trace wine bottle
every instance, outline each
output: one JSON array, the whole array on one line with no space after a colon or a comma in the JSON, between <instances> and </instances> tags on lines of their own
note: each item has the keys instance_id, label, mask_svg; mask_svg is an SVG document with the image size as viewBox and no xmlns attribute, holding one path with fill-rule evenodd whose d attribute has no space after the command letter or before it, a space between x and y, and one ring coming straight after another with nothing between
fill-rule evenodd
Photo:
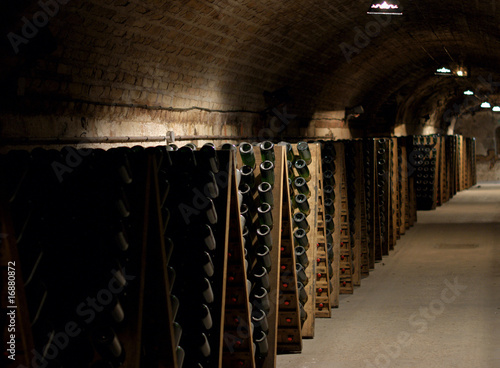
<instances>
[{"instance_id":1,"label":"wine bottle","mask_svg":"<svg viewBox=\"0 0 500 368\"><path fill-rule=\"evenodd\" d=\"M205 175L203 175L204 181L204 192L208 194L208 197L212 199L216 199L219 195L219 189L214 173L211 171L207 171Z\"/></svg>"},{"instance_id":2,"label":"wine bottle","mask_svg":"<svg viewBox=\"0 0 500 368\"><path fill-rule=\"evenodd\" d=\"M311 193L307 184L306 180L302 177L296 177L294 181L294 186L297 190L299 193L304 194L308 199L311 195Z\"/></svg>"},{"instance_id":3,"label":"wine bottle","mask_svg":"<svg viewBox=\"0 0 500 368\"><path fill-rule=\"evenodd\" d=\"M199 350L204 357L206 358L210 356L211 352L211 348L207 337L205 334L206 333L201 333L198 344L199 348Z\"/></svg>"},{"instance_id":4,"label":"wine bottle","mask_svg":"<svg viewBox=\"0 0 500 368\"><path fill-rule=\"evenodd\" d=\"M202 288L202 294L204 299L207 304L211 304L214 300L214 296L212 288L210 281L206 278L203 279Z\"/></svg>"},{"instance_id":5,"label":"wine bottle","mask_svg":"<svg viewBox=\"0 0 500 368\"><path fill-rule=\"evenodd\" d=\"M264 357L268 355L269 349L267 337L266 333L262 331L259 331L254 338L255 344L257 349L256 350L256 356L260 357Z\"/></svg>"},{"instance_id":6,"label":"wine bottle","mask_svg":"<svg viewBox=\"0 0 500 368\"><path fill-rule=\"evenodd\" d=\"M295 167L300 176L303 177L308 183L311 179L311 177L310 172L305 161L302 159L298 159L295 163Z\"/></svg>"},{"instance_id":7,"label":"wine bottle","mask_svg":"<svg viewBox=\"0 0 500 368\"><path fill-rule=\"evenodd\" d=\"M331 231L332 232L334 232L335 227L334 223L333 218L330 214L326 214L325 217L325 227Z\"/></svg>"},{"instance_id":8,"label":"wine bottle","mask_svg":"<svg viewBox=\"0 0 500 368\"><path fill-rule=\"evenodd\" d=\"M296 178L295 173L293 169L294 166L293 165L292 161L287 161L288 175L289 180L294 180Z\"/></svg>"},{"instance_id":9,"label":"wine bottle","mask_svg":"<svg viewBox=\"0 0 500 368\"><path fill-rule=\"evenodd\" d=\"M304 268L307 268L309 264L309 262L305 248L301 246L296 246L295 249L296 261L301 264Z\"/></svg>"},{"instance_id":10,"label":"wine bottle","mask_svg":"<svg viewBox=\"0 0 500 368\"><path fill-rule=\"evenodd\" d=\"M309 280L305 272L305 270L303 266L299 263L296 264L296 268L297 280L300 281L303 285L307 285Z\"/></svg>"},{"instance_id":11,"label":"wine bottle","mask_svg":"<svg viewBox=\"0 0 500 368\"><path fill-rule=\"evenodd\" d=\"M299 209L300 212L307 216L310 212L310 209L309 204L307 198L304 194L297 194L299 195L295 196L294 201L295 207Z\"/></svg>"},{"instance_id":12,"label":"wine bottle","mask_svg":"<svg viewBox=\"0 0 500 368\"><path fill-rule=\"evenodd\" d=\"M168 274L170 289L171 290L172 290L175 283L176 277L176 272L174 268L170 266L169 266L167 270Z\"/></svg>"},{"instance_id":13,"label":"wine bottle","mask_svg":"<svg viewBox=\"0 0 500 368\"><path fill-rule=\"evenodd\" d=\"M225 150L236 151L237 149L235 145L230 143L225 143L223 144L222 144L220 148L221 150Z\"/></svg>"},{"instance_id":14,"label":"wine bottle","mask_svg":"<svg viewBox=\"0 0 500 368\"><path fill-rule=\"evenodd\" d=\"M310 150L307 142L303 141L302 141L297 144L297 148L299 155L300 158L305 161L307 165L310 165L312 161L312 158Z\"/></svg>"},{"instance_id":15,"label":"wine bottle","mask_svg":"<svg viewBox=\"0 0 500 368\"><path fill-rule=\"evenodd\" d=\"M174 338L174 346L178 346L179 345L182 334L182 328L179 323L175 322L173 322Z\"/></svg>"},{"instance_id":16,"label":"wine bottle","mask_svg":"<svg viewBox=\"0 0 500 368\"><path fill-rule=\"evenodd\" d=\"M308 299L308 295L303 284L299 281L297 283L298 295L300 303L304 305L307 303Z\"/></svg>"},{"instance_id":17,"label":"wine bottle","mask_svg":"<svg viewBox=\"0 0 500 368\"><path fill-rule=\"evenodd\" d=\"M261 203L266 203L273 207L273 203L274 199L273 198L272 187L269 183L265 182L263 182L258 186L258 190Z\"/></svg>"},{"instance_id":18,"label":"wine bottle","mask_svg":"<svg viewBox=\"0 0 500 368\"><path fill-rule=\"evenodd\" d=\"M329 261L332 262L334 258L334 254L333 245L332 243L327 243L327 253Z\"/></svg>"},{"instance_id":19,"label":"wine bottle","mask_svg":"<svg viewBox=\"0 0 500 368\"><path fill-rule=\"evenodd\" d=\"M335 214L335 208L333 200L329 198L324 199L324 203L325 213L333 217Z\"/></svg>"},{"instance_id":20,"label":"wine bottle","mask_svg":"<svg viewBox=\"0 0 500 368\"><path fill-rule=\"evenodd\" d=\"M213 322L210 310L207 305L203 304L201 308L201 319L203 327L207 330L210 330L213 326Z\"/></svg>"},{"instance_id":21,"label":"wine bottle","mask_svg":"<svg viewBox=\"0 0 500 368\"><path fill-rule=\"evenodd\" d=\"M186 144L182 147L185 147L191 149L192 151L196 151L197 150L197 146L194 143L190 142Z\"/></svg>"},{"instance_id":22,"label":"wine bottle","mask_svg":"<svg viewBox=\"0 0 500 368\"><path fill-rule=\"evenodd\" d=\"M207 199L209 202L208 209L207 207L206 214L207 218L210 224L216 224L218 220L218 218L214 203L211 198L207 198Z\"/></svg>"},{"instance_id":23,"label":"wine bottle","mask_svg":"<svg viewBox=\"0 0 500 368\"><path fill-rule=\"evenodd\" d=\"M260 225L258 229L257 230L257 234L258 240L261 245L266 245L271 251L273 246L272 241L271 231L270 229L267 225Z\"/></svg>"},{"instance_id":24,"label":"wine bottle","mask_svg":"<svg viewBox=\"0 0 500 368\"><path fill-rule=\"evenodd\" d=\"M295 230L293 234L296 246L300 246L307 250L309 249L309 243L307 235L305 230L300 228L299 228Z\"/></svg>"},{"instance_id":25,"label":"wine bottle","mask_svg":"<svg viewBox=\"0 0 500 368\"><path fill-rule=\"evenodd\" d=\"M202 156L208 163L206 166L207 170L208 169L216 175L219 171L219 162L216 150L214 145L209 143L206 143L200 150L200 152Z\"/></svg>"},{"instance_id":26,"label":"wine bottle","mask_svg":"<svg viewBox=\"0 0 500 368\"><path fill-rule=\"evenodd\" d=\"M329 185L333 186L335 183L335 179L334 174L331 170L326 170L323 174L324 185Z\"/></svg>"},{"instance_id":27,"label":"wine bottle","mask_svg":"<svg viewBox=\"0 0 500 368\"><path fill-rule=\"evenodd\" d=\"M333 245L333 236L330 230L328 229L326 229L326 242L328 243L332 243Z\"/></svg>"},{"instance_id":28,"label":"wine bottle","mask_svg":"<svg viewBox=\"0 0 500 368\"><path fill-rule=\"evenodd\" d=\"M179 309L180 304L179 300L175 295L171 294L170 296L170 300L172 309L172 320L175 321L176 319L177 313Z\"/></svg>"},{"instance_id":29,"label":"wine bottle","mask_svg":"<svg viewBox=\"0 0 500 368\"><path fill-rule=\"evenodd\" d=\"M292 162L292 164L295 160L295 156L293 150L293 148L291 144L287 142L280 142L280 144L284 144L286 147L286 151L287 161Z\"/></svg>"},{"instance_id":30,"label":"wine bottle","mask_svg":"<svg viewBox=\"0 0 500 368\"><path fill-rule=\"evenodd\" d=\"M274 144L270 141L265 141L260 144L260 146L262 161L271 161L274 165L275 161Z\"/></svg>"},{"instance_id":31,"label":"wine bottle","mask_svg":"<svg viewBox=\"0 0 500 368\"><path fill-rule=\"evenodd\" d=\"M265 288L260 286L257 286L252 290L251 295L252 304L255 310L256 308L263 310L266 314L269 313L270 309L270 303L269 299L268 292Z\"/></svg>"},{"instance_id":32,"label":"wine bottle","mask_svg":"<svg viewBox=\"0 0 500 368\"><path fill-rule=\"evenodd\" d=\"M303 305L299 302L300 316L301 324L303 325L306 320L308 316L306 311L305 310Z\"/></svg>"},{"instance_id":33,"label":"wine bottle","mask_svg":"<svg viewBox=\"0 0 500 368\"><path fill-rule=\"evenodd\" d=\"M250 188L254 188L255 184L255 182L254 169L251 167L246 165L241 168L241 173L242 177L241 182L247 184Z\"/></svg>"},{"instance_id":34,"label":"wine bottle","mask_svg":"<svg viewBox=\"0 0 500 368\"><path fill-rule=\"evenodd\" d=\"M295 227L297 227L305 230L307 234L308 231L309 233L310 227L305 216L302 212L298 212L293 215L293 220Z\"/></svg>"},{"instance_id":35,"label":"wine bottle","mask_svg":"<svg viewBox=\"0 0 500 368\"><path fill-rule=\"evenodd\" d=\"M109 360L116 364L124 363L125 356L125 352L113 329L110 327L103 327L105 328L100 328L94 331L93 335L93 339L94 345L96 349L102 358Z\"/></svg>"},{"instance_id":36,"label":"wine bottle","mask_svg":"<svg viewBox=\"0 0 500 368\"><path fill-rule=\"evenodd\" d=\"M214 235L210 226L206 224L202 226L202 235L204 242L208 249L212 251L215 250L216 246L216 241Z\"/></svg>"},{"instance_id":37,"label":"wine bottle","mask_svg":"<svg viewBox=\"0 0 500 368\"><path fill-rule=\"evenodd\" d=\"M184 349L180 346L177 346L176 353L177 358L178 368L182 368L183 366L184 361L185 357L185 353Z\"/></svg>"},{"instance_id":38,"label":"wine bottle","mask_svg":"<svg viewBox=\"0 0 500 368\"><path fill-rule=\"evenodd\" d=\"M205 251L203 253L202 259L203 269L207 277L212 277L214 274L214 266L211 258L209 253Z\"/></svg>"},{"instance_id":39,"label":"wine bottle","mask_svg":"<svg viewBox=\"0 0 500 368\"><path fill-rule=\"evenodd\" d=\"M255 169L256 165L256 162L253 147L250 143L244 142L239 145L239 148L240 154L243 164Z\"/></svg>"},{"instance_id":40,"label":"wine bottle","mask_svg":"<svg viewBox=\"0 0 500 368\"><path fill-rule=\"evenodd\" d=\"M268 273L265 267L259 266L261 265L257 265L253 268L252 273L253 279L255 284L260 286L264 288L268 291L270 290L270 282Z\"/></svg>"},{"instance_id":41,"label":"wine bottle","mask_svg":"<svg viewBox=\"0 0 500 368\"><path fill-rule=\"evenodd\" d=\"M259 245L256 250L256 254L257 264L265 268L269 272L271 271L272 263L269 246L264 245Z\"/></svg>"},{"instance_id":42,"label":"wine bottle","mask_svg":"<svg viewBox=\"0 0 500 368\"><path fill-rule=\"evenodd\" d=\"M271 230L273 226L273 222L272 211L271 206L267 203L263 203L257 208L258 213L259 223L262 225L267 225Z\"/></svg>"},{"instance_id":43,"label":"wine bottle","mask_svg":"<svg viewBox=\"0 0 500 368\"><path fill-rule=\"evenodd\" d=\"M332 200L332 201L335 200L335 194L334 187L332 186L325 186L323 190L325 198L328 198Z\"/></svg>"},{"instance_id":44,"label":"wine bottle","mask_svg":"<svg viewBox=\"0 0 500 368\"><path fill-rule=\"evenodd\" d=\"M252 314L252 320L254 327L255 331L262 331L266 333L268 333L269 329L268 319L266 314L263 310L258 308L254 308Z\"/></svg>"},{"instance_id":45,"label":"wine bottle","mask_svg":"<svg viewBox=\"0 0 500 368\"><path fill-rule=\"evenodd\" d=\"M262 182L266 182L273 186L275 181L274 172L274 166L273 162L268 160L269 161L265 161L260 164L261 180Z\"/></svg>"}]
</instances>

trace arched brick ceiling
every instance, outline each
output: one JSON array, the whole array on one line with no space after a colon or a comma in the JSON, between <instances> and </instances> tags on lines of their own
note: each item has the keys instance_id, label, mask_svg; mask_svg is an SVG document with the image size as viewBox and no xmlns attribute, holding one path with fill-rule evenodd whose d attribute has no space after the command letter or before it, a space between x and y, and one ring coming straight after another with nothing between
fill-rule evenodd
<instances>
[{"instance_id":1,"label":"arched brick ceiling","mask_svg":"<svg viewBox=\"0 0 500 368\"><path fill-rule=\"evenodd\" d=\"M61 0L47 26L39 28L38 36L19 48L20 52L15 54L5 35L0 75L5 97L19 94L33 98L70 99L105 103L128 104L182 108L196 106L208 109L261 111L267 107L261 93L289 85L297 110L307 118L315 111L332 111L359 104L364 106L368 117L374 117L385 101L399 95L410 99L409 90L422 94L416 99L424 104L434 79L433 70L450 62L463 63L472 69L469 81L480 76L500 81L499 63L500 59L500 5L493 1L444 0L439 2L427 0L401 0L404 10L404 16L390 18L377 29L375 17L366 14L370 1L309 0L281 1L246 0L193 0L189 1L131 0L98 1L94 0ZM3 34L21 31L23 14L29 21L41 8L40 3L26 0L7 7L3 14ZM355 42L360 30L369 30L372 34L363 43ZM347 61L340 45L357 47ZM441 88L445 104L452 98L446 88Z\"/></svg>"}]
</instances>

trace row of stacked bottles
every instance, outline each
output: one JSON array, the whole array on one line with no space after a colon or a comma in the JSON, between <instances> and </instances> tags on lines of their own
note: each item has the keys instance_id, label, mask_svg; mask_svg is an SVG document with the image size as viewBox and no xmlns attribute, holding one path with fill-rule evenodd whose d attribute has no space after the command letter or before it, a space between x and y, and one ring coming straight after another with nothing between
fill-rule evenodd
<instances>
[{"instance_id":1,"label":"row of stacked bottles","mask_svg":"<svg viewBox=\"0 0 500 368\"><path fill-rule=\"evenodd\" d=\"M154 366L187 367L275 367L277 353L301 351L303 337L313 337L315 317L331 317L331 307L339 307L339 293L352 293L369 271L393 249L398 238L416 221L417 198L422 199L419 180L427 180L430 189L429 168L435 163L433 187L435 201L444 200L447 192L474 183L473 141L467 140L462 155L459 137L406 137L274 144L270 142L226 144L219 149L209 143L199 148L194 145L83 150L67 147L61 150L12 151L0 157L1 193L2 255L9 254L21 264L17 288L27 299L19 298L27 327L23 339L28 342L24 362L46 367L125 367ZM449 166L441 157L451 158Z\"/></svg>"}]
</instances>

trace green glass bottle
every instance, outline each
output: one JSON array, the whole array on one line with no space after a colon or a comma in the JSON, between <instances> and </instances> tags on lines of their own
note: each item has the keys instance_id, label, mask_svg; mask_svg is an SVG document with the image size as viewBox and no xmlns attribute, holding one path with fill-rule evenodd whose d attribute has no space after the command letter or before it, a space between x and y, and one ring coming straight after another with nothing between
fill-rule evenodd
<instances>
[{"instance_id":1,"label":"green glass bottle","mask_svg":"<svg viewBox=\"0 0 500 368\"><path fill-rule=\"evenodd\" d=\"M262 161L270 161L274 164L275 163L275 159L274 144L270 141L265 141L260 144L261 155Z\"/></svg>"},{"instance_id":2,"label":"green glass bottle","mask_svg":"<svg viewBox=\"0 0 500 368\"><path fill-rule=\"evenodd\" d=\"M306 161L302 159L298 159L295 163L295 167L300 176L303 177L308 183L311 179L311 177L310 172L307 166Z\"/></svg>"},{"instance_id":3,"label":"green glass bottle","mask_svg":"<svg viewBox=\"0 0 500 368\"><path fill-rule=\"evenodd\" d=\"M272 186L274 186L275 177L274 176L274 165L272 161L266 160L268 161L265 161L260 164L261 180L262 182L266 182L270 184Z\"/></svg>"},{"instance_id":4,"label":"green glass bottle","mask_svg":"<svg viewBox=\"0 0 500 368\"><path fill-rule=\"evenodd\" d=\"M307 165L310 165L312 161L312 158L310 150L307 142L303 141L302 141L297 144L297 149L299 153L299 157L305 161Z\"/></svg>"},{"instance_id":5,"label":"green glass bottle","mask_svg":"<svg viewBox=\"0 0 500 368\"><path fill-rule=\"evenodd\" d=\"M239 145L239 148L240 154L243 164L255 169L256 165L256 163L254 151L253 147L250 143L244 142Z\"/></svg>"},{"instance_id":6,"label":"green glass bottle","mask_svg":"<svg viewBox=\"0 0 500 368\"><path fill-rule=\"evenodd\" d=\"M297 189L299 193L304 194L308 199L311 195L311 193L307 184L307 181L302 177L297 177L294 181L294 185L296 189Z\"/></svg>"}]
</instances>

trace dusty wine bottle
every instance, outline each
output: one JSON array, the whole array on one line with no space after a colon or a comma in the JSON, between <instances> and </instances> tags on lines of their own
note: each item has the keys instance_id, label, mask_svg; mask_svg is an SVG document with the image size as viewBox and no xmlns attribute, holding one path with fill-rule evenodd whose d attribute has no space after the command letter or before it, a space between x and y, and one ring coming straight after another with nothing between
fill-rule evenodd
<instances>
[{"instance_id":1,"label":"dusty wine bottle","mask_svg":"<svg viewBox=\"0 0 500 368\"><path fill-rule=\"evenodd\" d=\"M168 274L170 289L171 290L172 290L175 283L176 277L176 272L174 268L170 266L169 266L167 270Z\"/></svg>"},{"instance_id":2,"label":"dusty wine bottle","mask_svg":"<svg viewBox=\"0 0 500 368\"><path fill-rule=\"evenodd\" d=\"M335 208L333 200L329 198L326 198L324 202L325 213L333 217L335 214Z\"/></svg>"},{"instance_id":3,"label":"dusty wine bottle","mask_svg":"<svg viewBox=\"0 0 500 368\"><path fill-rule=\"evenodd\" d=\"M207 207L206 214L207 218L210 224L216 224L218 220L217 214L214 203L211 198L207 198L207 199L209 202L208 209Z\"/></svg>"},{"instance_id":4,"label":"dusty wine bottle","mask_svg":"<svg viewBox=\"0 0 500 368\"><path fill-rule=\"evenodd\" d=\"M272 263L271 257L270 254L270 249L265 245L261 245L257 247L256 252L256 256L257 264L265 268L269 272L271 271Z\"/></svg>"},{"instance_id":5,"label":"dusty wine bottle","mask_svg":"<svg viewBox=\"0 0 500 368\"><path fill-rule=\"evenodd\" d=\"M251 296L252 304L254 308L254 309L258 308L262 310L267 314L270 310L270 305L268 293L266 289L260 286L256 286L252 291Z\"/></svg>"},{"instance_id":6,"label":"dusty wine bottle","mask_svg":"<svg viewBox=\"0 0 500 368\"><path fill-rule=\"evenodd\" d=\"M176 353L177 360L178 366L178 368L182 368L183 367L183 363L185 358L185 352L183 348L179 346L177 346Z\"/></svg>"},{"instance_id":7,"label":"dusty wine bottle","mask_svg":"<svg viewBox=\"0 0 500 368\"><path fill-rule=\"evenodd\" d=\"M270 141L265 141L260 144L260 146L262 161L266 161L268 160L272 162L274 165L275 161L274 144Z\"/></svg>"},{"instance_id":8,"label":"dusty wine bottle","mask_svg":"<svg viewBox=\"0 0 500 368\"><path fill-rule=\"evenodd\" d=\"M266 225L260 225L258 229L257 230L257 237L260 245L266 245L271 251L273 246L272 242L271 229Z\"/></svg>"},{"instance_id":9,"label":"dusty wine bottle","mask_svg":"<svg viewBox=\"0 0 500 368\"><path fill-rule=\"evenodd\" d=\"M302 159L298 159L295 163L295 165L294 165L299 175L305 179L308 183L311 179L311 177L310 172L305 161Z\"/></svg>"},{"instance_id":10,"label":"dusty wine bottle","mask_svg":"<svg viewBox=\"0 0 500 368\"><path fill-rule=\"evenodd\" d=\"M309 280L305 272L305 270L303 266L299 263L296 264L296 268L297 280L300 281L303 285L307 285Z\"/></svg>"},{"instance_id":11,"label":"dusty wine bottle","mask_svg":"<svg viewBox=\"0 0 500 368\"><path fill-rule=\"evenodd\" d=\"M256 332L257 331L262 331L266 333L269 331L269 326L267 316L265 312L261 309L257 308L254 308L252 314L252 321Z\"/></svg>"},{"instance_id":12,"label":"dusty wine bottle","mask_svg":"<svg viewBox=\"0 0 500 368\"><path fill-rule=\"evenodd\" d=\"M198 344L201 354L206 358L210 356L211 352L210 344L209 343L208 339L205 334L206 333L201 333L200 339Z\"/></svg>"},{"instance_id":13,"label":"dusty wine bottle","mask_svg":"<svg viewBox=\"0 0 500 368\"><path fill-rule=\"evenodd\" d=\"M307 165L310 165L312 161L312 158L310 150L307 142L303 141L299 142L298 142L297 146L298 154L299 152L299 157L306 162Z\"/></svg>"},{"instance_id":14,"label":"dusty wine bottle","mask_svg":"<svg viewBox=\"0 0 500 368\"><path fill-rule=\"evenodd\" d=\"M332 243L333 245L333 236L330 230L328 229L326 229L326 239L327 243Z\"/></svg>"},{"instance_id":15,"label":"dusty wine bottle","mask_svg":"<svg viewBox=\"0 0 500 368\"><path fill-rule=\"evenodd\" d=\"M295 248L296 261L301 264L304 268L307 268L309 264L309 262L306 251L304 247L299 246Z\"/></svg>"},{"instance_id":16,"label":"dusty wine bottle","mask_svg":"<svg viewBox=\"0 0 500 368\"><path fill-rule=\"evenodd\" d=\"M175 322L173 322L174 340L174 346L178 346L179 345L182 334L182 328L179 323Z\"/></svg>"},{"instance_id":17,"label":"dusty wine bottle","mask_svg":"<svg viewBox=\"0 0 500 368\"><path fill-rule=\"evenodd\" d=\"M272 191L272 187L269 183L265 182L262 182L258 187L259 196L261 203L266 203L273 207L273 202L274 200Z\"/></svg>"},{"instance_id":18,"label":"dusty wine bottle","mask_svg":"<svg viewBox=\"0 0 500 368\"><path fill-rule=\"evenodd\" d=\"M256 165L256 162L253 147L250 143L244 142L239 145L239 150L241 158L243 164L255 169Z\"/></svg>"},{"instance_id":19,"label":"dusty wine bottle","mask_svg":"<svg viewBox=\"0 0 500 368\"><path fill-rule=\"evenodd\" d=\"M298 194L294 199L294 203L295 205L299 210L301 212L305 215L309 215L310 211L309 203L308 202L307 197L303 194Z\"/></svg>"},{"instance_id":20,"label":"dusty wine bottle","mask_svg":"<svg viewBox=\"0 0 500 368\"><path fill-rule=\"evenodd\" d=\"M124 311L120 302L118 298L114 298L114 306L111 307L111 316L114 322L119 323L123 322L123 321L125 317Z\"/></svg>"},{"instance_id":21,"label":"dusty wine bottle","mask_svg":"<svg viewBox=\"0 0 500 368\"><path fill-rule=\"evenodd\" d=\"M301 212L298 212L293 215L293 220L295 227L297 227L305 230L306 233L309 232L310 228L305 215Z\"/></svg>"},{"instance_id":22,"label":"dusty wine bottle","mask_svg":"<svg viewBox=\"0 0 500 368\"><path fill-rule=\"evenodd\" d=\"M217 154L215 147L213 144L207 143L200 149L200 152L203 158L208 162L207 169L211 170L214 174L218 173L219 171L219 162Z\"/></svg>"},{"instance_id":23,"label":"dusty wine bottle","mask_svg":"<svg viewBox=\"0 0 500 368\"><path fill-rule=\"evenodd\" d=\"M171 294L170 298L172 310L172 319L173 321L176 319L177 313L179 309L180 304L179 300L175 295Z\"/></svg>"},{"instance_id":24,"label":"dusty wine bottle","mask_svg":"<svg viewBox=\"0 0 500 368\"><path fill-rule=\"evenodd\" d=\"M272 161L266 160L268 161L265 161L260 164L261 180L262 182L266 182L273 186L275 181L274 172L274 165Z\"/></svg>"},{"instance_id":25,"label":"dusty wine bottle","mask_svg":"<svg viewBox=\"0 0 500 368\"><path fill-rule=\"evenodd\" d=\"M334 227L335 229L333 218L330 214L326 214L325 217L325 227L331 231L332 232L334 232Z\"/></svg>"},{"instance_id":26,"label":"dusty wine bottle","mask_svg":"<svg viewBox=\"0 0 500 368\"><path fill-rule=\"evenodd\" d=\"M212 171L208 171L204 177L205 183L204 187L204 191L208 196L209 198L214 199L218 197L219 195L219 188L214 174Z\"/></svg>"},{"instance_id":27,"label":"dusty wine bottle","mask_svg":"<svg viewBox=\"0 0 500 368\"><path fill-rule=\"evenodd\" d=\"M307 250L309 249L309 243L307 235L304 229L299 228L295 230L293 234L296 246L300 246Z\"/></svg>"},{"instance_id":28,"label":"dusty wine bottle","mask_svg":"<svg viewBox=\"0 0 500 368\"><path fill-rule=\"evenodd\" d=\"M332 243L327 243L327 253L329 261L332 262L334 258L334 254L333 245Z\"/></svg>"},{"instance_id":29,"label":"dusty wine bottle","mask_svg":"<svg viewBox=\"0 0 500 368\"><path fill-rule=\"evenodd\" d=\"M259 223L262 225L267 225L271 230L273 226L273 222L272 211L271 206L267 203L263 203L257 208L258 213Z\"/></svg>"},{"instance_id":30,"label":"dusty wine bottle","mask_svg":"<svg viewBox=\"0 0 500 368\"><path fill-rule=\"evenodd\" d=\"M213 322L210 310L207 305L203 304L201 308L201 319L203 327L207 330L210 330L213 326Z\"/></svg>"},{"instance_id":31,"label":"dusty wine bottle","mask_svg":"<svg viewBox=\"0 0 500 368\"><path fill-rule=\"evenodd\" d=\"M262 331L259 331L254 338L255 344L257 349L256 350L256 356L260 357L264 357L268 355L269 347L266 333Z\"/></svg>"},{"instance_id":32,"label":"dusty wine bottle","mask_svg":"<svg viewBox=\"0 0 500 368\"><path fill-rule=\"evenodd\" d=\"M120 362L121 363L123 362L125 357L125 353L121 344L116 335L114 330L110 327L105 327L94 331L93 336L93 340L95 348L104 359L108 359L113 361L116 363Z\"/></svg>"},{"instance_id":33,"label":"dusty wine bottle","mask_svg":"<svg viewBox=\"0 0 500 368\"><path fill-rule=\"evenodd\" d=\"M335 194L334 187L332 186L325 186L324 189L323 188L325 198L328 198L332 200L332 201L335 200Z\"/></svg>"},{"instance_id":34,"label":"dusty wine bottle","mask_svg":"<svg viewBox=\"0 0 500 368\"><path fill-rule=\"evenodd\" d=\"M240 182L245 183L250 187L248 188L254 188L255 184L255 182L254 169L251 167L246 165L241 168L241 174L242 178Z\"/></svg>"},{"instance_id":35,"label":"dusty wine bottle","mask_svg":"<svg viewBox=\"0 0 500 368\"><path fill-rule=\"evenodd\" d=\"M335 183L334 173L330 170L326 170L323 174L324 183L325 185L329 185L333 186Z\"/></svg>"},{"instance_id":36,"label":"dusty wine bottle","mask_svg":"<svg viewBox=\"0 0 500 368\"><path fill-rule=\"evenodd\" d=\"M260 286L264 288L268 291L270 290L270 282L268 273L265 267L258 265L257 265L253 268L252 273L253 279L255 284Z\"/></svg>"},{"instance_id":37,"label":"dusty wine bottle","mask_svg":"<svg viewBox=\"0 0 500 368\"><path fill-rule=\"evenodd\" d=\"M216 243L214 235L211 228L208 224L205 224L202 228L202 235L204 242L208 249L212 251L216 248Z\"/></svg>"},{"instance_id":38,"label":"dusty wine bottle","mask_svg":"<svg viewBox=\"0 0 500 368\"><path fill-rule=\"evenodd\" d=\"M207 277L212 277L214 274L214 266L211 258L209 253L205 251L204 250L202 258L203 270L204 270Z\"/></svg>"},{"instance_id":39,"label":"dusty wine bottle","mask_svg":"<svg viewBox=\"0 0 500 368\"><path fill-rule=\"evenodd\" d=\"M310 197L311 193L307 184L306 180L302 177L298 177L293 181L294 185L294 186L300 194L304 194L308 199Z\"/></svg>"},{"instance_id":40,"label":"dusty wine bottle","mask_svg":"<svg viewBox=\"0 0 500 368\"><path fill-rule=\"evenodd\" d=\"M300 303L304 305L307 303L308 299L308 295L303 284L299 281L297 283L298 295Z\"/></svg>"},{"instance_id":41,"label":"dusty wine bottle","mask_svg":"<svg viewBox=\"0 0 500 368\"><path fill-rule=\"evenodd\" d=\"M210 281L206 278L203 279L202 288L202 294L205 301L208 304L212 303L214 300L214 296L212 288Z\"/></svg>"},{"instance_id":42,"label":"dusty wine bottle","mask_svg":"<svg viewBox=\"0 0 500 368\"><path fill-rule=\"evenodd\" d=\"M300 316L301 324L303 325L306 320L308 316L307 313L304 308L302 304L299 301Z\"/></svg>"}]
</instances>

